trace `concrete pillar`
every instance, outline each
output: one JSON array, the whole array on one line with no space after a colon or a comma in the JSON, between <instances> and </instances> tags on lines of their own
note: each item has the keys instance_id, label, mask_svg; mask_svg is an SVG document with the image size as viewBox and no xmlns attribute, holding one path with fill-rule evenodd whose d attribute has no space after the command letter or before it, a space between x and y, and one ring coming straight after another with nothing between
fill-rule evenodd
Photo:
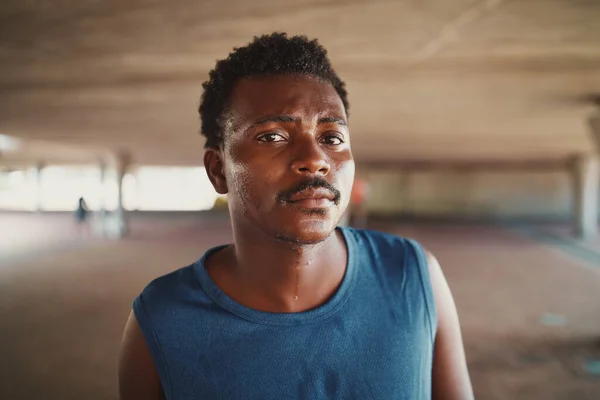
<instances>
[{"instance_id":1,"label":"concrete pillar","mask_svg":"<svg viewBox=\"0 0 600 400\"><path fill-rule=\"evenodd\" d=\"M35 208L37 212L42 212L42 178L43 170L45 166L43 162L39 162L34 168L35 189L35 193L36 199Z\"/></svg>"},{"instance_id":2,"label":"concrete pillar","mask_svg":"<svg viewBox=\"0 0 600 400\"><path fill-rule=\"evenodd\" d=\"M128 231L128 224L126 212L123 206L123 179L131 163L131 158L129 154L124 152L117 153L115 158L116 162L117 191L117 207L115 211L115 221L117 225L117 229L116 233L117 237L124 237Z\"/></svg>"},{"instance_id":3,"label":"concrete pillar","mask_svg":"<svg viewBox=\"0 0 600 400\"><path fill-rule=\"evenodd\" d=\"M573 181L573 221L575 234L578 238L585 239L594 238L598 232L598 195L600 187L600 162L596 154L580 155L574 159L572 171Z\"/></svg>"},{"instance_id":4,"label":"concrete pillar","mask_svg":"<svg viewBox=\"0 0 600 400\"><path fill-rule=\"evenodd\" d=\"M101 160L98 165L99 171L99 199L98 216L96 220L96 230L99 235L104 236L106 235L107 214L105 201L106 197L106 191L105 184L106 178L107 166L105 162Z\"/></svg>"},{"instance_id":5,"label":"concrete pillar","mask_svg":"<svg viewBox=\"0 0 600 400\"><path fill-rule=\"evenodd\" d=\"M590 116L588 120L589 125L590 129L590 133L592 137L592 141L596 144L596 148L600 153L600 111L599 111L595 114Z\"/></svg>"},{"instance_id":6,"label":"concrete pillar","mask_svg":"<svg viewBox=\"0 0 600 400\"><path fill-rule=\"evenodd\" d=\"M106 213L106 208L105 201L106 197L105 190L105 186L107 167L104 162L100 162L98 166L99 168L99 189L100 187L99 194L99 211L101 216L104 216Z\"/></svg>"}]
</instances>

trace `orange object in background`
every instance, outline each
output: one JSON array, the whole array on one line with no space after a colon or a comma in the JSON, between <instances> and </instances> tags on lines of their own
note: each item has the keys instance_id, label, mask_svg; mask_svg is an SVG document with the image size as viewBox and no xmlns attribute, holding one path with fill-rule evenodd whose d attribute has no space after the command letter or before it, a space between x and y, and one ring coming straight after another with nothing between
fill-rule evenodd
<instances>
[{"instance_id":1,"label":"orange object in background","mask_svg":"<svg viewBox=\"0 0 600 400\"><path fill-rule=\"evenodd\" d=\"M358 205L363 204L366 200L368 193L368 185L366 181L361 179L355 179L352 191L350 200L352 205Z\"/></svg>"}]
</instances>

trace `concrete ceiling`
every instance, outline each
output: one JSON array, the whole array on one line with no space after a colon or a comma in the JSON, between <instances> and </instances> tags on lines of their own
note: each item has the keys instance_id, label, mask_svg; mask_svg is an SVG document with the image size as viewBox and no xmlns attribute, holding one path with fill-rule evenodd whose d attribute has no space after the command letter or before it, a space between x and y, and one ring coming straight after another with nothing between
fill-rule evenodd
<instances>
[{"instance_id":1,"label":"concrete ceiling","mask_svg":"<svg viewBox=\"0 0 600 400\"><path fill-rule=\"evenodd\" d=\"M234 46L246 44L253 36L278 30L315 37L328 49L335 68L348 85L351 105L351 128L354 154L359 161L462 159L473 160L554 159L592 150L593 144L585 121L594 105L579 98L600 92L600 0L431 0L377 1L334 0L256 1L234 0L202 1L180 0L55 0L51 2L4 0L0 12L0 133L35 141L59 144L93 162L97 155L116 150L129 150L137 164L194 165L202 163L202 140L196 111L203 82L216 59L224 58Z\"/></svg>"}]
</instances>

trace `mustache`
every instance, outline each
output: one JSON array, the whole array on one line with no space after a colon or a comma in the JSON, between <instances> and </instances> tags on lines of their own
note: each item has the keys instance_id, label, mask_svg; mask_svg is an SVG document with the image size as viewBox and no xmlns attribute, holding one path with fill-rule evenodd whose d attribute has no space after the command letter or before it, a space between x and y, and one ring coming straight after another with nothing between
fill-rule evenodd
<instances>
[{"instance_id":1,"label":"mustache","mask_svg":"<svg viewBox=\"0 0 600 400\"><path fill-rule=\"evenodd\" d=\"M341 194L339 190L322 178L314 177L302 181L299 185L292 189L280 192L277 196L277 202L284 203L290 201L291 197L305 190L310 189L324 188L332 193L334 197L333 201L335 205L339 204Z\"/></svg>"}]
</instances>

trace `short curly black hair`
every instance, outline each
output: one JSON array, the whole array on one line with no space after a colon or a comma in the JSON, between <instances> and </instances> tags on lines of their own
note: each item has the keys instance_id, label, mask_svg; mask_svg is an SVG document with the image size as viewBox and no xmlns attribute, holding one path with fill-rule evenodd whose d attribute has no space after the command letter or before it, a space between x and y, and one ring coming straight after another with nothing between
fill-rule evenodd
<instances>
[{"instance_id":1,"label":"short curly black hair","mask_svg":"<svg viewBox=\"0 0 600 400\"><path fill-rule=\"evenodd\" d=\"M327 50L315 40L310 40L305 36L298 36L288 37L286 33L276 33L257 37L245 47L235 48L226 59L218 61L215 68L209 74L209 79L202 85L204 90L199 109L202 125L201 132L206 138L205 148L218 148L222 145L224 136L224 123L223 118L227 110L227 105L235 84L242 78L253 76L269 75L305 74L320 78L332 85L340 97L348 115L349 106L345 84L338 76L332 67L327 55Z\"/></svg>"}]
</instances>

